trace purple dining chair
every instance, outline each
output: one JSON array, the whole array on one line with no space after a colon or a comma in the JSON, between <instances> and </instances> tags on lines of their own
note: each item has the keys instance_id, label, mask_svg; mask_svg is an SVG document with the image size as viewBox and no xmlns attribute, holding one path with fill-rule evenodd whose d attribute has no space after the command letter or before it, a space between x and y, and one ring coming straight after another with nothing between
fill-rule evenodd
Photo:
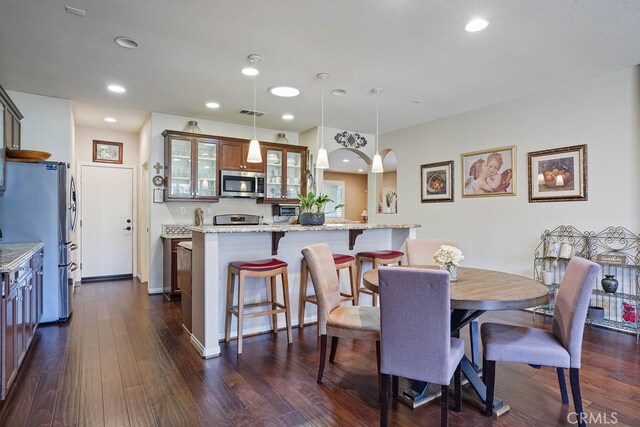
<instances>
[{"instance_id":1,"label":"purple dining chair","mask_svg":"<svg viewBox=\"0 0 640 427\"><path fill-rule=\"evenodd\" d=\"M448 385L455 373L456 411L461 411L461 381L460 362L464 354L464 341L451 337L450 316L450 296L449 275L446 271L417 268L383 268L379 270L381 363L380 367L382 388L381 426L386 426L388 421L388 391L389 375L392 375L392 395L395 403L398 393L398 376L441 385L441 425L448 426Z\"/></svg>"},{"instance_id":2,"label":"purple dining chair","mask_svg":"<svg viewBox=\"0 0 640 427\"><path fill-rule=\"evenodd\" d=\"M592 261L574 256L569 262L557 294L551 332L543 329L493 323L482 323L481 328L481 338L483 345L483 380L487 386L486 409L486 416L492 416L495 384L495 362L525 363L537 368L543 366L556 367L563 405L568 403L564 369L569 367L571 388L579 425L584 427L585 423L579 384L579 371L581 364L581 351L584 326L592 289L600 271L600 266Z\"/></svg>"}]
</instances>

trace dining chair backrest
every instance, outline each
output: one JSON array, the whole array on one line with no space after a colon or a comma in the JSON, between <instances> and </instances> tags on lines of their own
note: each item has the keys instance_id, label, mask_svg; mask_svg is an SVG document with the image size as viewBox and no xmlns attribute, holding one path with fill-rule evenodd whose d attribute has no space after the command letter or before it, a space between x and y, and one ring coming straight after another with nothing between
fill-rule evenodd
<instances>
[{"instance_id":1,"label":"dining chair backrest","mask_svg":"<svg viewBox=\"0 0 640 427\"><path fill-rule=\"evenodd\" d=\"M456 240L434 239L407 239L405 243L408 265L430 265L435 264L433 257L436 251L439 250L442 245L456 246Z\"/></svg>"},{"instance_id":2,"label":"dining chair backrest","mask_svg":"<svg viewBox=\"0 0 640 427\"><path fill-rule=\"evenodd\" d=\"M552 325L552 332L569 352L571 368L580 368L582 341L585 321L592 289L600 271L600 266L594 262L578 257L573 257L569 262L557 293Z\"/></svg>"},{"instance_id":3,"label":"dining chair backrest","mask_svg":"<svg viewBox=\"0 0 640 427\"><path fill-rule=\"evenodd\" d=\"M320 335L325 335L327 320L331 312L341 304L341 298L339 288L339 279L336 271L336 267L330 247L325 243L321 243L308 246L302 249L302 254L307 264L312 281L317 301L318 330Z\"/></svg>"},{"instance_id":4,"label":"dining chair backrest","mask_svg":"<svg viewBox=\"0 0 640 427\"><path fill-rule=\"evenodd\" d=\"M443 385L449 383L451 376L447 374L451 350L450 333L450 296L449 275L446 271L415 268L392 268L380 267L379 272L380 312L381 324L381 372Z\"/></svg>"}]
</instances>

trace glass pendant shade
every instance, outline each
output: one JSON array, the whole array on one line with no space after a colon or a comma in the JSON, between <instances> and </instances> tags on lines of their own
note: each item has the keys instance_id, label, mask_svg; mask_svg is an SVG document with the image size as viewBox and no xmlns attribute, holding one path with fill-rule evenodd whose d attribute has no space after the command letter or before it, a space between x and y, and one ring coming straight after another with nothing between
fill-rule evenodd
<instances>
[{"instance_id":1,"label":"glass pendant shade","mask_svg":"<svg viewBox=\"0 0 640 427\"><path fill-rule=\"evenodd\" d=\"M376 153L373 158L372 170L370 171L373 173L380 173L384 172L382 164L381 156L377 153Z\"/></svg>"},{"instance_id":2,"label":"glass pendant shade","mask_svg":"<svg viewBox=\"0 0 640 427\"><path fill-rule=\"evenodd\" d=\"M327 150L323 147L321 147L318 152L318 158L316 166L317 169L328 169L329 167L328 157Z\"/></svg>"},{"instance_id":3,"label":"glass pendant shade","mask_svg":"<svg viewBox=\"0 0 640 427\"><path fill-rule=\"evenodd\" d=\"M188 121L187 125L184 127L184 131L186 132L193 133L201 133L201 130L198 125L197 121Z\"/></svg>"},{"instance_id":4,"label":"glass pendant shade","mask_svg":"<svg viewBox=\"0 0 640 427\"><path fill-rule=\"evenodd\" d=\"M247 162L250 163L262 163L262 159L259 142L257 139L252 139L250 142L249 149L247 157Z\"/></svg>"}]
</instances>

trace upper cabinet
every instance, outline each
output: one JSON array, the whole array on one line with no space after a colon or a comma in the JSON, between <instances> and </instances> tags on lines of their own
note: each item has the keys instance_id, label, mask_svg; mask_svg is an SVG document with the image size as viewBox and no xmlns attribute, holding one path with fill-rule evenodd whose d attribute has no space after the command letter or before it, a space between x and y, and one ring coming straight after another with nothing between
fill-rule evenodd
<instances>
[{"instance_id":1,"label":"upper cabinet","mask_svg":"<svg viewBox=\"0 0 640 427\"><path fill-rule=\"evenodd\" d=\"M0 196L4 193L6 187L5 172L5 148L11 150L16 149L20 149L21 141L21 128L20 121L23 117L18 109L1 86L0 87L0 176Z\"/></svg>"},{"instance_id":2,"label":"upper cabinet","mask_svg":"<svg viewBox=\"0 0 640 427\"><path fill-rule=\"evenodd\" d=\"M300 146L275 146L275 144L266 146L265 197L264 201L268 203L298 203L297 193L305 194L306 190L306 168L307 148Z\"/></svg>"},{"instance_id":3,"label":"upper cabinet","mask_svg":"<svg viewBox=\"0 0 640 427\"><path fill-rule=\"evenodd\" d=\"M264 167L263 163L251 163L247 162L247 159L249 147L249 141L239 140L221 140L221 149L220 169L223 170L249 171L254 172L264 172ZM261 144L261 148L263 159L264 161L264 151L263 144Z\"/></svg>"},{"instance_id":4,"label":"upper cabinet","mask_svg":"<svg viewBox=\"0 0 640 427\"><path fill-rule=\"evenodd\" d=\"M165 195L165 201L178 200L205 200L218 201L217 184L218 169L217 165L219 140L202 135L173 131L165 131L161 134L165 137L165 166L167 170L165 181L166 188Z\"/></svg>"}]
</instances>

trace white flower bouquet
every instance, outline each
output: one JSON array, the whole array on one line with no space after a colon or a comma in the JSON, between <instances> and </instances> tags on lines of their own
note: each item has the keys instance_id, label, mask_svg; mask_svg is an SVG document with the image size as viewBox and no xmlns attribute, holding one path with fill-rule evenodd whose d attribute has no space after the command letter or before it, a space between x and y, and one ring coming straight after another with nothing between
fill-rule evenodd
<instances>
[{"instance_id":1,"label":"white flower bouquet","mask_svg":"<svg viewBox=\"0 0 640 427\"><path fill-rule=\"evenodd\" d=\"M442 245L439 250L436 251L434 255L434 260L438 265L443 266L451 265L459 266L459 264L464 258L461 251L457 248L452 246L446 245Z\"/></svg>"}]
</instances>

